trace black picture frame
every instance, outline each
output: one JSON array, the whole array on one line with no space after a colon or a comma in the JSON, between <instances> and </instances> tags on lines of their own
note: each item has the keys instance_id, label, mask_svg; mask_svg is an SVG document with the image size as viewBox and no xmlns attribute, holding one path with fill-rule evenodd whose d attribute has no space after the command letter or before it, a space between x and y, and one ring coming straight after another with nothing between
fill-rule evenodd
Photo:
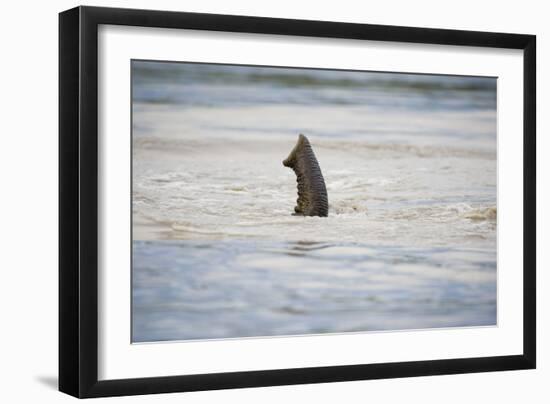
<instances>
[{"instance_id":1,"label":"black picture frame","mask_svg":"<svg viewBox=\"0 0 550 404\"><path fill-rule=\"evenodd\" d=\"M360 24L177 12L87 7L78 7L60 13L59 18L59 391L81 398L269 386L479 372L536 368L536 53L536 36L528 35ZM523 353L519 355L472 358L255 371L98 381L98 98L98 28L100 24L201 30L415 43L516 49L523 50L524 71L523 108L523 137L524 145L523 168L523 221Z\"/></svg>"}]
</instances>

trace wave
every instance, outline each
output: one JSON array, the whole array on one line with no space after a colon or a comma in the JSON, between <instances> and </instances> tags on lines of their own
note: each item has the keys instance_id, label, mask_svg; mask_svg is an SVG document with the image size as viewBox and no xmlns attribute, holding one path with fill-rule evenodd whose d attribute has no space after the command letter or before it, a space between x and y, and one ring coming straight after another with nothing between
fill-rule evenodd
<instances>
[{"instance_id":1,"label":"wave","mask_svg":"<svg viewBox=\"0 0 550 404\"><path fill-rule=\"evenodd\" d=\"M195 226L174 223L171 225L171 229L176 237L178 236L183 236L188 233L198 235L216 237L245 237L249 236L248 234L229 231L222 229L199 228Z\"/></svg>"},{"instance_id":2,"label":"wave","mask_svg":"<svg viewBox=\"0 0 550 404\"><path fill-rule=\"evenodd\" d=\"M464 217L473 221L497 221L497 207L489 207L487 208L473 209L473 210L465 214L464 213Z\"/></svg>"},{"instance_id":3,"label":"wave","mask_svg":"<svg viewBox=\"0 0 550 404\"><path fill-rule=\"evenodd\" d=\"M137 83L154 81L159 82L184 82L218 84L241 86L245 84L263 84L272 86L295 87L312 87L363 88L389 90L413 90L426 92L443 91L457 91L494 92L496 88L496 80L490 77L456 76L358 71L327 70L300 68L290 68L255 66L225 65L210 64L145 61L135 61L132 65L133 78Z\"/></svg>"},{"instance_id":4,"label":"wave","mask_svg":"<svg viewBox=\"0 0 550 404\"><path fill-rule=\"evenodd\" d=\"M456 203L454 204L444 204L433 206L426 206L402 209L395 211L388 211L387 215L388 219L407 220L429 219L443 222L451 220L456 220L465 219L476 222L486 221L489 222L496 222L497 216L497 206L487 206L475 207L467 203Z\"/></svg>"},{"instance_id":5,"label":"wave","mask_svg":"<svg viewBox=\"0 0 550 404\"><path fill-rule=\"evenodd\" d=\"M240 66L184 63L162 63L154 62L132 62L132 75L133 101L148 103L210 107L221 106L270 104L316 105L321 104L342 105L357 104L393 108L402 105L433 109L470 109L475 108L494 109L496 104L496 82L494 78L393 73L283 68Z\"/></svg>"},{"instance_id":6,"label":"wave","mask_svg":"<svg viewBox=\"0 0 550 404\"><path fill-rule=\"evenodd\" d=\"M496 158L496 151L461 147L433 146L424 145L420 146L400 143L372 143L353 141L324 141L318 143L315 147L331 150L350 152L360 152L364 151L388 153L397 153L407 155L412 155L425 158L432 157L474 157L492 159Z\"/></svg>"},{"instance_id":7,"label":"wave","mask_svg":"<svg viewBox=\"0 0 550 404\"><path fill-rule=\"evenodd\" d=\"M368 213L368 208L365 202L361 200L355 199L349 199L329 203L329 214L342 215L359 214L363 214L363 215Z\"/></svg>"}]
</instances>

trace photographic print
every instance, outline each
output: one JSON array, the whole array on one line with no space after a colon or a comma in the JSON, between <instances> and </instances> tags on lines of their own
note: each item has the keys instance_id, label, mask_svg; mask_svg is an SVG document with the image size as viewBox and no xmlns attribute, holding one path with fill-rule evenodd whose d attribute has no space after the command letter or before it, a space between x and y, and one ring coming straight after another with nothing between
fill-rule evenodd
<instances>
[{"instance_id":1,"label":"photographic print","mask_svg":"<svg viewBox=\"0 0 550 404\"><path fill-rule=\"evenodd\" d=\"M133 343L449 328L497 325L497 78L483 77L214 64L145 60L131 60L132 100L132 339Z\"/></svg>"}]
</instances>

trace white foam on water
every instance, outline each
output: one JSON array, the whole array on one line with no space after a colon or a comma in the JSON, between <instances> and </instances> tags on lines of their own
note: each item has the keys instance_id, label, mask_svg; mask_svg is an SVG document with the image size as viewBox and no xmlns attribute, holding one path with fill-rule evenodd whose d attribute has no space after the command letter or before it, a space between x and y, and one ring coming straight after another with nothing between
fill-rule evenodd
<instances>
[{"instance_id":1,"label":"white foam on water","mask_svg":"<svg viewBox=\"0 0 550 404\"><path fill-rule=\"evenodd\" d=\"M389 143L375 143L367 138L310 137L325 177L329 198L329 218L308 218L291 216L297 195L294 174L281 163L293 146L297 134L290 133L280 138L262 134L241 136L219 129L215 137L203 132L198 122L194 132L182 130L178 136L155 129L158 122L170 122L177 127L180 110L173 108L169 112L141 114L136 118L148 131L135 133L138 140L147 136L155 140L147 142L139 141L133 143L133 195L134 233L145 239L191 238L195 235L214 238L249 237L278 240L353 241L357 242L437 245L454 244L495 246L496 208L496 156L486 148L485 139L477 147L470 141L456 146L443 135L437 144L422 145L398 144L387 134L384 139ZM238 112L234 109L234 121L250 112L246 109ZM158 226L166 228L159 233Z\"/></svg>"}]
</instances>

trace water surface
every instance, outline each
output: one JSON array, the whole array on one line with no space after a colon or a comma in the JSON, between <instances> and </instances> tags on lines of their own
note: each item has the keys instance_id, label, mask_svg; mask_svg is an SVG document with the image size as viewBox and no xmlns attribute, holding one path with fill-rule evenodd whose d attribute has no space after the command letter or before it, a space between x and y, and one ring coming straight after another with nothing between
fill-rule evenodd
<instances>
[{"instance_id":1,"label":"water surface","mask_svg":"<svg viewBox=\"0 0 550 404\"><path fill-rule=\"evenodd\" d=\"M133 338L134 342L174 340L490 325L496 324L496 79L490 78L417 75L142 62L133 63ZM299 132L309 136L328 186L329 218L291 216L296 199L295 175L281 163L295 144Z\"/></svg>"}]
</instances>

